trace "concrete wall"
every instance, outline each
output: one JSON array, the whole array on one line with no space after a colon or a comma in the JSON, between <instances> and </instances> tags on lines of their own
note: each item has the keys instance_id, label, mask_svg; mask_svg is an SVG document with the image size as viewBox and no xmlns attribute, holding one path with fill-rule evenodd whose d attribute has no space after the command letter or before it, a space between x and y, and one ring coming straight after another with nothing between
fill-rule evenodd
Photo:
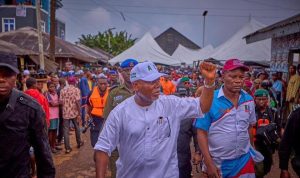
<instances>
[{"instance_id":1,"label":"concrete wall","mask_svg":"<svg viewBox=\"0 0 300 178\"><path fill-rule=\"evenodd\" d=\"M271 58L271 62L270 67L272 71L284 72L286 73L288 72L288 68L293 62L294 51L299 51L300 49L300 32L292 34L281 37L273 38L272 39Z\"/></svg>"}]
</instances>

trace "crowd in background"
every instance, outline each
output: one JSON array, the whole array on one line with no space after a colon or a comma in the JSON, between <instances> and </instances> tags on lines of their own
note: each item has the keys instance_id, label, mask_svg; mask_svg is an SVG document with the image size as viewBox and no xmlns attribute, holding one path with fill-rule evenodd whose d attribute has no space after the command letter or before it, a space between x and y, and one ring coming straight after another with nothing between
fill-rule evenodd
<instances>
[{"instance_id":1,"label":"crowd in background","mask_svg":"<svg viewBox=\"0 0 300 178\"><path fill-rule=\"evenodd\" d=\"M66 155L72 151L69 139L69 131L75 130L77 147L80 148L84 143L81 139L82 129L88 127L87 110L87 105L89 105L89 98L94 87L98 86L98 81L103 78L107 80L107 86L111 91L118 86L124 84L124 78L122 75L122 67L100 67L79 69L67 68L63 71L55 73L43 74L31 74L28 70L24 70L19 77L17 84L18 89L33 97L41 104L46 114L46 121L48 129L48 135L52 153L59 154L63 148L59 147L64 143ZM262 96L267 98L266 107L270 108L270 115L267 117L274 117L274 121L277 125L278 133L282 134L289 114L294 110L300 106L300 65L297 66L290 66L288 76L289 80L283 80L283 72L267 72L264 70L251 70L245 73L243 89L254 98L258 107ZM175 95L181 97L199 97L203 88L204 80L199 72L191 67L176 67L158 66L158 70L167 75L160 78L161 90L161 94L168 95ZM217 73L215 89L219 89L222 85L222 71L220 67ZM269 172L272 164L272 157L267 164L271 165L265 172ZM196 145L195 149L199 150ZM259 117L263 117L262 113Z\"/></svg>"}]
</instances>

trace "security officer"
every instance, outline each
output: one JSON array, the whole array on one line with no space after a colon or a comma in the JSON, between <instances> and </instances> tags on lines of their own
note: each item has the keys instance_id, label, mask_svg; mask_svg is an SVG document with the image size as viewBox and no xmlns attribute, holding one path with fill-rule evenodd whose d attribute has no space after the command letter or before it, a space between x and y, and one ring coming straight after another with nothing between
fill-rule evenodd
<instances>
[{"instance_id":1,"label":"security officer","mask_svg":"<svg viewBox=\"0 0 300 178\"><path fill-rule=\"evenodd\" d=\"M107 78L103 73L103 75L99 77L97 82L97 86L94 87L88 99L88 113L92 119L93 121L93 125L91 126L90 133L91 144L93 148L94 147L98 139L99 133L102 127L104 122L103 115L103 111L106 104L107 98L109 94L109 91Z\"/></svg>"},{"instance_id":2,"label":"security officer","mask_svg":"<svg viewBox=\"0 0 300 178\"><path fill-rule=\"evenodd\" d=\"M107 103L104 109L103 117L106 119L111 111L119 104L123 101L128 98L134 94L130 80L130 72L133 67L139 62L133 59L127 59L121 63L120 67L120 71L122 76L124 80L124 83L117 87L111 90L109 94L107 99ZM110 159L110 164L109 166L111 170L111 176L112 178L116 178L116 162L119 156L118 151L116 150L112 152Z\"/></svg>"},{"instance_id":3,"label":"security officer","mask_svg":"<svg viewBox=\"0 0 300 178\"><path fill-rule=\"evenodd\" d=\"M32 145L35 151L37 166L37 177L45 177L50 178L55 177L55 169L52 158L50 148L46 131L45 114L39 104L27 95L14 89L16 81L16 77L19 72L17 68L17 58L14 54L4 53L0 53L0 151L1 155L0 160L0 167L1 177L11 177L30 178L30 173L29 168L30 164L29 151L30 146Z\"/></svg>"},{"instance_id":4,"label":"security officer","mask_svg":"<svg viewBox=\"0 0 300 178\"><path fill-rule=\"evenodd\" d=\"M107 99L107 103L104 109L103 117L106 119L113 108L123 101L128 98L134 94L132 88L130 80L130 72L133 67L138 63L136 60L132 59L128 59L124 61L123 61L120 66L121 69L120 70L122 76L124 80L124 82L117 87L116 88L112 88L109 95Z\"/></svg>"},{"instance_id":5,"label":"security officer","mask_svg":"<svg viewBox=\"0 0 300 178\"><path fill-rule=\"evenodd\" d=\"M254 94L255 98L255 111L257 118L257 122L255 126L254 127L254 132L258 132L256 131L260 128L259 127L267 125L271 123L276 123L277 128L280 128L280 124L281 124L277 116L276 111L272 109L269 105L269 93L267 90L263 89L257 89ZM260 152L264 157L264 159L262 163L258 163L255 165L256 175L257 178L261 178L263 177L270 172L273 162L272 155L275 151L275 149L276 145L269 145L265 143L263 138L259 137L256 133L253 133L254 137L254 143L256 150Z\"/></svg>"},{"instance_id":6,"label":"security officer","mask_svg":"<svg viewBox=\"0 0 300 178\"><path fill-rule=\"evenodd\" d=\"M192 86L190 82L190 79L188 77L184 77L182 78L181 78L180 82L177 87L176 93L175 94L180 97L190 97L194 96L194 93L191 88Z\"/></svg>"},{"instance_id":7,"label":"security officer","mask_svg":"<svg viewBox=\"0 0 300 178\"><path fill-rule=\"evenodd\" d=\"M192 168L191 161L192 161L194 165L198 165L200 163L201 159L201 155L197 140L197 133L196 129L193 125L194 119L185 119L180 122L180 128L177 141L177 150L178 162L179 174L179 178L191 178L192 176ZM184 77L180 79L180 82L177 87L177 91L175 94L180 97L191 97L195 94L192 93L190 80L188 77ZM193 137L194 148L195 152L191 155L191 149L190 144Z\"/></svg>"}]
</instances>

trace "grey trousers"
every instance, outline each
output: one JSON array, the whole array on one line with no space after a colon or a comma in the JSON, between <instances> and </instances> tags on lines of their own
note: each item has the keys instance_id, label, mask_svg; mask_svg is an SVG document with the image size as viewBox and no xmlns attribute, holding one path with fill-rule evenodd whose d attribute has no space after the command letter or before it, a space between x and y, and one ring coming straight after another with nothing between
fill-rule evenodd
<instances>
[{"instance_id":1,"label":"grey trousers","mask_svg":"<svg viewBox=\"0 0 300 178\"><path fill-rule=\"evenodd\" d=\"M77 144L78 146L81 142L80 134L80 130L78 122L77 123L76 118L72 118L74 119L64 119L63 123L64 129L64 139L65 149L67 150L71 148L70 146L69 133L70 123L72 120L73 126L74 124L76 139Z\"/></svg>"}]
</instances>

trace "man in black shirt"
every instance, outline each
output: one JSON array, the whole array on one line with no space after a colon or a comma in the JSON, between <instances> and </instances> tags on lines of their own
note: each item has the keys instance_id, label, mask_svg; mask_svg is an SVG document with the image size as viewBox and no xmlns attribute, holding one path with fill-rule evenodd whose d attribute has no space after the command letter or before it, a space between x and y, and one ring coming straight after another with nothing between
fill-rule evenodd
<instances>
[{"instance_id":1,"label":"man in black shirt","mask_svg":"<svg viewBox=\"0 0 300 178\"><path fill-rule=\"evenodd\" d=\"M55 178L55 170L51 156L51 152L46 131L45 114L39 104L27 95L15 89L16 76L19 71L17 68L17 59L15 55L6 53L0 53L0 154L1 152L0 161L0 170L1 174L0 177L15 178L15 177L22 178L30 178L30 173L29 168L30 162L29 149L32 145L35 151L37 167L37 176L40 178Z\"/></svg>"},{"instance_id":2,"label":"man in black shirt","mask_svg":"<svg viewBox=\"0 0 300 178\"><path fill-rule=\"evenodd\" d=\"M181 121L180 125L180 129L177 141L177 150L178 162L179 174L179 178L191 178L192 168L191 162L192 160L193 164L198 166L201 160L201 154L200 149L198 145L197 138L197 132L195 127L193 127L193 119L185 119ZM194 153L192 155L190 146L191 140L193 138Z\"/></svg>"},{"instance_id":3,"label":"man in black shirt","mask_svg":"<svg viewBox=\"0 0 300 178\"><path fill-rule=\"evenodd\" d=\"M201 160L200 151L197 140L197 132L195 127L193 127L193 119L186 119L181 121L180 125L180 129L177 141L177 148L178 162L179 174L179 178L191 178L192 169L191 160L195 165L199 164ZM190 79L187 77L183 77L178 85L176 94L181 97L189 97L193 96L191 89ZM190 142L193 137L194 147L195 153L191 154Z\"/></svg>"},{"instance_id":4,"label":"man in black shirt","mask_svg":"<svg viewBox=\"0 0 300 178\"><path fill-rule=\"evenodd\" d=\"M255 128L257 134L258 130L259 129L263 129L260 127L263 127L272 123L276 123L276 124L279 129L280 124L277 118L276 119L277 114L275 114L276 110L275 112L270 106L269 108L269 93L267 90L263 89L257 89L254 95L255 97L255 110L257 118L257 122ZM254 141L255 149L261 153L264 157L263 163L256 164L255 167L256 177L259 178L263 177L270 172L272 164L273 164L272 154L274 153L276 145L268 145L262 137L255 133L254 137Z\"/></svg>"},{"instance_id":5,"label":"man in black shirt","mask_svg":"<svg viewBox=\"0 0 300 178\"><path fill-rule=\"evenodd\" d=\"M291 160L294 171L298 174L296 175L300 176L300 141L299 143L300 137L300 108L295 109L297 110L292 111L287 122L283 136L280 144L278 154L279 152L279 166L281 170L281 173L280 178L290 178L290 175L288 171L288 162L292 151L293 149L295 153L295 157Z\"/></svg>"}]
</instances>

